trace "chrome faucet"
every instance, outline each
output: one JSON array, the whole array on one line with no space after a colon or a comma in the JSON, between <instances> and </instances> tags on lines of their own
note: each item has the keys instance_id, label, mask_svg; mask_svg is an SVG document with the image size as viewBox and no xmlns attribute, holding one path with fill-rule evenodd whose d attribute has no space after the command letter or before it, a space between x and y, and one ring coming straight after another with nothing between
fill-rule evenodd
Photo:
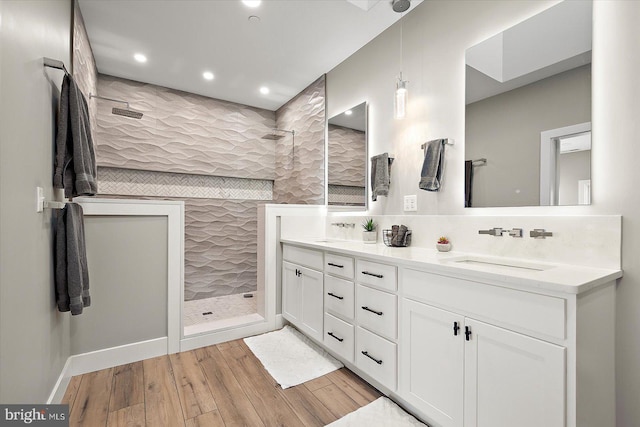
<instances>
[{"instance_id":1,"label":"chrome faucet","mask_svg":"<svg viewBox=\"0 0 640 427\"><path fill-rule=\"evenodd\" d=\"M544 239L547 237L552 237L554 233L545 231L545 229L535 229L530 231L530 237L538 239Z\"/></svg>"},{"instance_id":2,"label":"chrome faucet","mask_svg":"<svg viewBox=\"0 0 640 427\"><path fill-rule=\"evenodd\" d=\"M484 230L479 230L479 234L489 234L489 235L501 237L505 232L509 234L509 236L516 238L520 238L523 237L523 229L519 228L514 228L510 230L506 230L501 228L492 228L494 229Z\"/></svg>"},{"instance_id":3,"label":"chrome faucet","mask_svg":"<svg viewBox=\"0 0 640 427\"><path fill-rule=\"evenodd\" d=\"M355 223L333 223L330 225L336 226L342 228L346 227L347 228L355 228Z\"/></svg>"},{"instance_id":4,"label":"chrome faucet","mask_svg":"<svg viewBox=\"0 0 640 427\"><path fill-rule=\"evenodd\" d=\"M498 236L501 237L503 232L503 229L501 228L492 228L494 229L484 230L479 230L479 234L486 234L494 236Z\"/></svg>"}]
</instances>

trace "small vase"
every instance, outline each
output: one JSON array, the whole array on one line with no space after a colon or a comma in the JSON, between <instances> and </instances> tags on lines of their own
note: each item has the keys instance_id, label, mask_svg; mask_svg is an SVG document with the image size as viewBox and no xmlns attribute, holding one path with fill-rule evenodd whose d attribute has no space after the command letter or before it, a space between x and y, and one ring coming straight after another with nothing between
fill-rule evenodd
<instances>
[{"instance_id":1,"label":"small vase","mask_svg":"<svg viewBox=\"0 0 640 427\"><path fill-rule=\"evenodd\" d=\"M375 244L377 241L377 235L376 231L363 231L363 242L366 243L371 244Z\"/></svg>"},{"instance_id":2,"label":"small vase","mask_svg":"<svg viewBox=\"0 0 640 427\"><path fill-rule=\"evenodd\" d=\"M437 242L436 247L439 252L447 252L451 250L451 244L449 243L438 243Z\"/></svg>"}]
</instances>

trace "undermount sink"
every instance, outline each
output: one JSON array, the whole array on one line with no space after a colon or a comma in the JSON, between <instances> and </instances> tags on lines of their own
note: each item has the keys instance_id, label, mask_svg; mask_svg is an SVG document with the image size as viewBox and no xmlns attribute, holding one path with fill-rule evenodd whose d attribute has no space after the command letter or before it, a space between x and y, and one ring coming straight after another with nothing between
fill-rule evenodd
<instances>
[{"instance_id":1,"label":"undermount sink","mask_svg":"<svg viewBox=\"0 0 640 427\"><path fill-rule=\"evenodd\" d=\"M524 261L494 257L475 256L471 255L453 258L442 261L462 266L477 267L485 267L493 269L513 270L540 271L548 270L555 267L552 265L535 263Z\"/></svg>"}]
</instances>

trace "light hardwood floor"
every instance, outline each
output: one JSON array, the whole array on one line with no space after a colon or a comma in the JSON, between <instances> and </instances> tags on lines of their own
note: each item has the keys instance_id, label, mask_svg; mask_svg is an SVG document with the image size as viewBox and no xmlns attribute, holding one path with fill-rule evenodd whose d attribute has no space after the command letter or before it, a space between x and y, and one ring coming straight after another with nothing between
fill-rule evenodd
<instances>
[{"instance_id":1,"label":"light hardwood floor","mask_svg":"<svg viewBox=\"0 0 640 427\"><path fill-rule=\"evenodd\" d=\"M196 427L323 426L371 402L381 396L379 392L348 370L344 368L303 384L285 390L281 389L241 339L191 351L146 360L73 377L62 401L70 405L70 426L91 426L110 427L121 426Z\"/></svg>"}]
</instances>

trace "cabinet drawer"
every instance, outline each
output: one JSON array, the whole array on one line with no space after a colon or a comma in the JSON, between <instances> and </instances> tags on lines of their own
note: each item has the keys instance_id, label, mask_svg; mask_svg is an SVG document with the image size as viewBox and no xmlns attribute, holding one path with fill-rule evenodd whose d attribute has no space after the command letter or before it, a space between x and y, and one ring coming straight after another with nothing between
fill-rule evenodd
<instances>
[{"instance_id":1,"label":"cabinet drawer","mask_svg":"<svg viewBox=\"0 0 640 427\"><path fill-rule=\"evenodd\" d=\"M564 299L475 282L408 269L404 269L403 274L403 290L406 297L431 304L468 315L473 315L497 325L526 332L532 332L555 338L565 339L566 335L565 321L566 311L566 305Z\"/></svg>"},{"instance_id":2,"label":"cabinet drawer","mask_svg":"<svg viewBox=\"0 0 640 427\"><path fill-rule=\"evenodd\" d=\"M348 320L353 320L354 316L354 286L353 282L348 281L327 275L325 275L324 290L324 296L325 310Z\"/></svg>"},{"instance_id":3,"label":"cabinet drawer","mask_svg":"<svg viewBox=\"0 0 640 427\"><path fill-rule=\"evenodd\" d=\"M391 390L395 390L397 381L397 353L395 344L379 336L357 326L356 339L356 366Z\"/></svg>"},{"instance_id":4,"label":"cabinet drawer","mask_svg":"<svg viewBox=\"0 0 640 427\"><path fill-rule=\"evenodd\" d=\"M357 295L356 299L357 303L357 319L359 325L387 338L395 340L397 337L397 296L361 285L357 285Z\"/></svg>"},{"instance_id":5,"label":"cabinet drawer","mask_svg":"<svg viewBox=\"0 0 640 427\"><path fill-rule=\"evenodd\" d=\"M354 339L354 326L339 319L329 314L325 313L324 318L325 335L324 336L324 343L327 347L346 360L353 363Z\"/></svg>"},{"instance_id":6,"label":"cabinet drawer","mask_svg":"<svg viewBox=\"0 0 640 427\"><path fill-rule=\"evenodd\" d=\"M328 253L325 256L325 266L324 271L331 274L348 279L353 280L354 276L354 259L350 257Z\"/></svg>"},{"instance_id":7,"label":"cabinet drawer","mask_svg":"<svg viewBox=\"0 0 640 427\"><path fill-rule=\"evenodd\" d=\"M360 283L367 284L382 289L392 291L396 291L397 287L397 270L395 266L382 264L375 262L358 259L356 264L357 266L357 281Z\"/></svg>"},{"instance_id":8,"label":"cabinet drawer","mask_svg":"<svg viewBox=\"0 0 640 427\"><path fill-rule=\"evenodd\" d=\"M283 249L283 259L288 261L321 271L323 270L323 253L319 251L284 244Z\"/></svg>"}]
</instances>

